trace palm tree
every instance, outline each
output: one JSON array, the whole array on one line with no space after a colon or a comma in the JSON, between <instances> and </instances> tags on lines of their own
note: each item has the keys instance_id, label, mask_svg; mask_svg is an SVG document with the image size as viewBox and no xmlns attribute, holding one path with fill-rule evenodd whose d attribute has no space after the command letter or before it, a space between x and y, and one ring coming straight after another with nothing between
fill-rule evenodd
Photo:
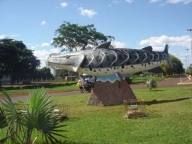
<instances>
[{"instance_id":1,"label":"palm tree","mask_svg":"<svg viewBox=\"0 0 192 144\"><path fill-rule=\"evenodd\" d=\"M0 142L1 143L5 142L9 143L9 142L18 144L25 143L27 144L34 143L39 136L42 136L43 140L47 143L60 143L60 142L57 137L59 136L60 137L65 138L65 136L57 132L61 132L62 133L66 131L60 128L62 128L67 125L61 125L59 116L54 114L54 110L55 106L53 102L52 98L43 88L41 89L37 89L32 91L29 96L27 103L20 103L20 108L13 103L9 95L4 91L3 90L3 94L6 96L5 97L2 102L1 100L2 105L0 108L0 128L6 128L6 134L5 138L1 139ZM34 134L38 135L32 140L32 135L35 135Z\"/></svg>"}]
</instances>

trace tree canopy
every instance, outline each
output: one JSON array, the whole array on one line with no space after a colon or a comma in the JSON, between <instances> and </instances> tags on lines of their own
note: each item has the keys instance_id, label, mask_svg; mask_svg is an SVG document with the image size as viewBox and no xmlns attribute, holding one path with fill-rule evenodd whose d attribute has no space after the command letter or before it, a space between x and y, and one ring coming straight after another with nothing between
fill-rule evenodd
<instances>
[{"instance_id":1,"label":"tree canopy","mask_svg":"<svg viewBox=\"0 0 192 144\"><path fill-rule=\"evenodd\" d=\"M5 38L7 39L0 39L0 78L4 75L10 75L13 81L19 78L21 74L22 75L27 75L29 74L36 69L36 67L40 65L40 60L36 59L38 58L34 56L32 50L27 49L26 45L21 41L17 41L12 39Z\"/></svg>"},{"instance_id":2,"label":"tree canopy","mask_svg":"<svg viewBox=\"0 0 192 144\"><path fill-rule=\"evenodd\" d=\"M186 73L190 74L191 76L192 74L192 64L190 64L190 65L187 69Z\"/></svg>"},{"instance_id":3,"label":"tree canopy","mask_svg":"<svg viewBox=\"0 0 192 144\"><path fill-rule=\"evenodd\" d=\"M171 75L169 74L175 73L180 74L184 72L183 64L182 64L181 60L180 60L176 57L173 55L169 54L169 56L175 68L175 70L172 69L166 65L165 64L161 65L161 67L163 70L166 76L166 74L167 74Z\"/></svg>"},{"instance_id":4,"label":"tree canopy","mask_svg":"<svg viewBox=\"0 0 192 144\"><path fill-rule=\"evenodd\" d=\"M176 72L179 74L184 72L183 64L182 64L181 60L176 57L175 56L170 54L171 55L169 55L172 62L176 67Z\"/></svg>"},{"instance_id":5,"label":"tree canopy","mask_svg":"<svg viewBox=\"0 0 192 144\"><path fill-rule=\"evenodd\" d=\"M54 79L53 74L52 76L50 68L44 67L39 69L34 69L36 70L32 73L31 73L29 78L39 80Z\"/></svg>"},{"instance_id":6,"label":"tree canopy","mask_svg":"<svg viewBox=\"0 0 192 144\"><path fill-rule=\"evenodd\" d=\"M77 24L72 24L69 22L64 21L62 25L55 31L55 35L58 37L54 38L53 37L53 41L52 45L54 45L56 47L61 47L65 49L62 50L66 50L71 51L80 49L82 50L86 49L91 46L96 46L100 44L105 42L114 40L115 38L112 36L106 36L100 32L97 32L96 29L93 24L90 25L80 26ZM66 48L64 48L65 46Z\"/></svg>"}]
</instances>

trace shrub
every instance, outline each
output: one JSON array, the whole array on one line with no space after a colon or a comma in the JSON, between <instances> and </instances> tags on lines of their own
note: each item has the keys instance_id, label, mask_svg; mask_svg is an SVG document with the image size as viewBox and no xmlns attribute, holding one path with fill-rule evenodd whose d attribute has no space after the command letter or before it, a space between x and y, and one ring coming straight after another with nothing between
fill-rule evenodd
<instances>
[{"instance_id":1,"label":"shrub","mask_svg":"<svg viewBox=\"0 0 192 144\"><path fill-rule=\"evenodd\" d=\"M60 116L54 113L55 105L53 101L51 96L43 89L36 89L31 92L28 100L26 104L24 103L20 103L20 108L18 108L18 104L14 104L9 95L4 91L3 92L4 96L4 101L0 101L3 103L0 107L0 116L1 120L0 124L0 128L6 130L6 134L5 137L0 139L0 143L13 143L17 144L24 143L30 144L31 143L35 143L36 139L40 136L41 138L42 136L44 141L41 143L61 143L61 141L57 138L59 137L63 139L65 136L61 133L66 131L62 128L67 125L64 125L60 123ZM35 138L32 136L36 134Z\"/></svg>"},{"instance_id":2,"label":"shrub","mask_svg":"<svg viewBox=\"0 0 192 144\"><path fill-rule=\"evenodd\" d=\"M20 90L20 86L13 86L13 89L16 90Z\"/></svg>"},{"instance_id":3,"label":"shrub","mask_svg":"<svg viewBox=\"0 0 192 144\"><path fill-rule=\"evenodd\" d=\"M12 86L8 86L3 88L6 90L13 90L15 88Z\"/></svg>"},{"instance_id":4,"label":"shrub","mask_svg":"<svg viewBox=\"0 0 192 144\"><path fill-rule=\"evenodd\" d=\"M150 90L151 92L152 88L156 88L156 81L154 79L150 79L146 81L146 85Z\"/></svg>"},{"instance_id":5,"label":"shrub","mask_svg":"<svg viewBox=\"0 0 192 144\"><path fill-rule=\"evenodd\" d=\"M36 86L30 85L23 85L25 86L21 86L20 89L32 89Z\"/></svg>"}]
</instances>

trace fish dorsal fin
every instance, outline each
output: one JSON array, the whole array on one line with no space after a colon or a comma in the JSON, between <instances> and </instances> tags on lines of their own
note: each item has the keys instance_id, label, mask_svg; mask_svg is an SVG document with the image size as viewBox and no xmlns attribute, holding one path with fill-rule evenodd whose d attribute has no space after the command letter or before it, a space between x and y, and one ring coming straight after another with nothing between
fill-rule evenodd
<instances>
[{"instance_id":1,"label":"fish dorsal fin","mask_svg":"<svg viewBox=\"0 0 192 144\"><path fill-rule=\"evenodd\" d=\"M152 51L152 47L151 46L147 46L147 47L142 48L143 50Z\"/></svg>"},{"instance_id":2,"label":"fish dorsal fin","mask_svg":"<svg viewBox=\"0 0 192 144\"><path fill-rule=\"evenodd\" d=\"M100 45L95 47L96 48L109 48L109 47L111 44L111 42L107 42L105 43L104 43Z\"/></svg>"}]
</instances>

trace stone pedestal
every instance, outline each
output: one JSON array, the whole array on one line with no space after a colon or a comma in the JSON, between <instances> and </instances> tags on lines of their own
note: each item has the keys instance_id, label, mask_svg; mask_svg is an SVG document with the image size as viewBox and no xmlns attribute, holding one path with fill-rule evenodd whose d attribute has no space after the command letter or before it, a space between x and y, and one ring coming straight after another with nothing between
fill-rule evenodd
<instances>
[{"instance_id":1,"label":"stone pedestal","mask_svg":"<svg viewBox=\"0 0 192 144\"><path fill-rule=\"evenodd\" d=\"M133 92L128 83L126 80L122 81L119 81L117 80L113 83L108 82L110 81L104 82L98 81L96 82L89 98L87 102L87 105L104 106L115 105L119 104L123 104L123 100L134 99L136 99L136 97Z\"/></svg>"}]
</instances>

